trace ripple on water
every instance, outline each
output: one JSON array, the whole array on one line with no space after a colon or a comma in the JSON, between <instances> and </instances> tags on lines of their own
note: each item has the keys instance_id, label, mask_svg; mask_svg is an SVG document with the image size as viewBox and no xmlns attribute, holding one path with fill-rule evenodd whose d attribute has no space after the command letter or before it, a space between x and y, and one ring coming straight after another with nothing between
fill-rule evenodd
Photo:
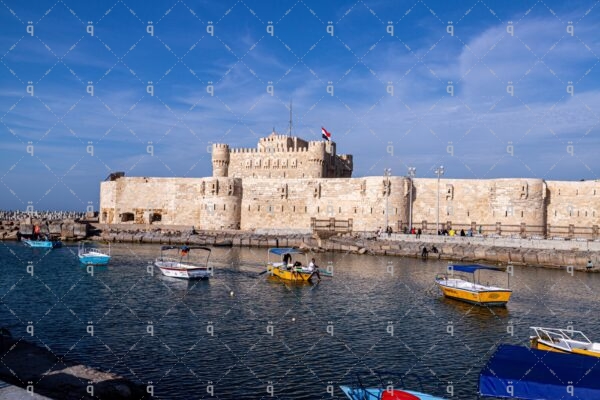
<instances>
[{"instance_id":1,"label":"ripple on water","mask_svg":"<svg viewBox=\"0 0 600 400\"><path fill-rule=\"evenodd\" d=\"M324 397L328 383L336 385L351 383L357 371L384 369L417 375L433 393L443 395L446 383L452 380L457 398L474 399L478 373L499 342L526 343L529 325L564 326L571 324L593 337L599 316L593 312L597 299L594 289L600 281L598 274L577 273L573 277L562 271L517 267L510 283L514 293L508 308L480 308L442 298L433 284L433 277L446 266L442 262L407 259L318 253L319 264L335 263L335 278L326 278L318 285L287 285L261 274L264 249L214 249L215 277L208 281L189 282L162 277L157 269L148 267L157 254L157 245L115 245L110 266L91 270L79 265L73 246L42 253L11 242L0 246L2 312L0 324L11 328L12 334L49 347L59 356L65 355L95 367L111 370L140 383L154 382L156 396L165 399L199 397L210 380L221 398L255 398L265 395L267 385L272 385L278 398L311 399ZM505 274L481 275L484 283L505 285ZM26 336L25 327L30 320L35 325L35 337ZM27 261L34 261L35 277L26 274ZM511 336L506 326L513 324L515 334ZM390 263L394 266L393 274L387 273ZM417 380L406 379L412 385L418 386ZM87 332L93 325L94 337Z\"/></svg>"}]
</instances>

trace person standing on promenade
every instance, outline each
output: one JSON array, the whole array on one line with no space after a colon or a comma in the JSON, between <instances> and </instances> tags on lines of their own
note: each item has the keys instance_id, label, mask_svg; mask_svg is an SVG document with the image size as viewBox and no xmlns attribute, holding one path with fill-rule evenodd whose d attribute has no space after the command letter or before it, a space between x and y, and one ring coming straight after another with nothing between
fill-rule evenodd
<instances>
[{"instance_id":1,"label":"person standing on promenade","mask_svg":"<svg viewBox=\"0 0 600 400\"><path fill-rule=\"evenodd\" d=\"M421 228L418 228L416 236L416 238L420 238L420 237L422 233L422 232Z\"/></svg>"}]
</instances>

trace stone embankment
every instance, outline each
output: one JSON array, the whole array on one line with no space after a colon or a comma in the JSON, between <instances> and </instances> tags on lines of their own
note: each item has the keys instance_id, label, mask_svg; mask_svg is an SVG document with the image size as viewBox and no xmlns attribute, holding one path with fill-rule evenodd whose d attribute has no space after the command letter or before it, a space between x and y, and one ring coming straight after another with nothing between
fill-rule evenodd
<instances>
[{"instance_id":1,"label":"stone embankment","mask_svg":"<svg viewBox=\"0 0 600 400\"><path fill-rule=\"evenodd\" d=\"M414 235L396 235L377 237L373 234L352 234L316 235L305 232L283 231L261 232L261 233L238 231L204 231L192 232L190 227L178 227L148 228L141 225L137 227L123 225L119 226L106 226L94 225L95 231L100 233L90 238L94 240L129 243L178 244L217 246L266 247L297 247L319 252L327 251L360 254L381 255L420 258L424 246L429 250L428 258L471 263L508 264L557 268L572 266L576 270L585 270L589 260L596 266L593 270L600 270L600 243L596 243L543 240L474 238L448 237L427 235L417 239ZM439 250L438 254L431 252L433 245Z\"/></svg>"},{"instance_id":2,"label":"stone embankment","mask_svg":"<svg viewBox=\"0 0 600 400\"><path fill-rule=\"evenodd\" d=\"M119 400L132 399L136 400L150 398L144 385L133 383L115 374L99 371L69 360L55 354L48 348L43 348L20 339L12 338L9 331L5 328L0 328L0 356L2 360L0 364L0 380L21 387L27 387L29 391L25 397L17 398L32 398L31 393L54 399L79 400L83 398L112 399Z\"/></svg>"},{"instance_id":3,"label":"stone embankment","mask_svg":"<svg viewBox=\"0 0 600 400\"><path fill-rule=\"evenodd\" d=\"M591 259L595 271L600 269L600 242L585 240L540 240L499 237L451 237L424 235L417 239L414 235L393 234L389 237L385 235L377 238L374 234L364 233L328 234L315 235L305 231L258 231L254 232L233 230L209 231L192 231L191 226L166 226L122 224L118 225L108 225L89 222L83 219L46 220L42 219L26 219L21 221L7 220L0 220L0 240L16 240L19 235L31 235L36 224L41 227L41 232L63 240L74 240L89 239L99 241L130 243L204 245L211 246L272 247L299 247L318 252L328 251L361 254L382 255L420 258L424 246L429 250L429 258L465 262L479 262L491 264L507 264L539 266L559 268L572 266L575 270L584 270ZM430 252L434 245L439 250L438 254Z\"/></svg>"}]
</instances>

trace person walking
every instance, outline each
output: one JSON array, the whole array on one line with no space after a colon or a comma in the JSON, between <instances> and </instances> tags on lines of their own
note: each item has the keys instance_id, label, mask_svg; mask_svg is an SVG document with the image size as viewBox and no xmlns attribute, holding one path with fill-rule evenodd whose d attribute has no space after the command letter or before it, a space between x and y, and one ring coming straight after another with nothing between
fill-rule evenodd
<instances>
[{"instance_id":1,"label":"person walking","mask_svg":"<svg viewBox=\"0 0 600 400\"><path fill-rule=\"evenodd\" d=\"M416 236L416 238L420 238L420 237L422 233L422 229L420 228L418 228Z\"/></svg>"}]
</instances>

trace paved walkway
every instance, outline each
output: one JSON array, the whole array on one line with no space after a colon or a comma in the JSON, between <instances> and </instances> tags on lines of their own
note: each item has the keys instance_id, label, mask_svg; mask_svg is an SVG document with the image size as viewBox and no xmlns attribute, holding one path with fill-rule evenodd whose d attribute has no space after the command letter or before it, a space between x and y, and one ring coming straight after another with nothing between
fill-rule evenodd
<instances>
[{"instance_id":1,"label":"paved walkway","mask_svg":"<svg viewBox=\"0 0 600 400\"><path fill-rule=\"evenodd\" d=\"M33 394L28 393L25 389L12 385L0 380L0 399L7 400L51 400L50 398L33 393Z\"/></svg>"}]
</instances>

